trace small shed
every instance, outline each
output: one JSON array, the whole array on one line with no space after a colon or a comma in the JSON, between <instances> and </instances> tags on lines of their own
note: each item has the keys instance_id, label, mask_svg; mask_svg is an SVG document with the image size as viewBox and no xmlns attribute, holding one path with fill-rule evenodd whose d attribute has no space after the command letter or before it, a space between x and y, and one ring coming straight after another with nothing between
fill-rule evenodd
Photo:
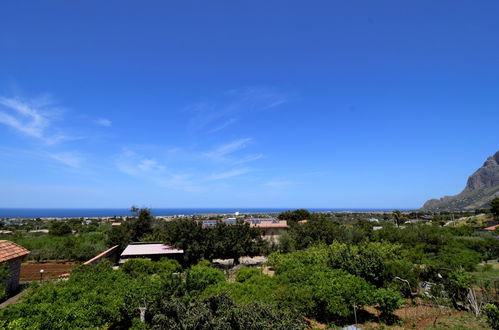
<instances>
[{"instance_id":1,"label":"small shed","mask_svg":"<svg viewBox=\"0 0 499 330\"><path fill-rule=\"evenodd\" d=\"M22 259L31 252L30 251L10 241L4 240L0 240L0 264L6 264L8 269L8 275L5 281L6 289L8 295L15 293L19 287L19 282L21 266Z\"/></svg>"},{"instance_id":2,"label":"small shed","mask_svg":"<svg viewBox=\"0 0 499 330\"><path fill-rule=\"evenodd\" d=\"M158 260L165 257L182 261L184 251L181 249L177 249L165 244L161 243L132 243L125 248L121 255L120 263L124 263L126 260L134 258L145 258L153 260Z\"/></svg>"}]
</instances>

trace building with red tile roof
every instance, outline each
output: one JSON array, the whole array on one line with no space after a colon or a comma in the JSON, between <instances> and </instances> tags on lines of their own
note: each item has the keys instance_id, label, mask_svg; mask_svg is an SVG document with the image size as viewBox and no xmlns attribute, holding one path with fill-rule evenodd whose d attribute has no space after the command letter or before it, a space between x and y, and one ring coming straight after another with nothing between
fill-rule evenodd
<instances>
[{"instance_id":1,"label":"building with red tile roof","mask_svg":"<svg viewBox=\"0 0 499 330\"><path fill-rule=\"evenodd\" d=\"M489 231L493 231L497 228L499 227L499 224L491 226L490 227L484 228L484 230Z\"/></svg>"},{"instance_id":2,"label":"building with red tile roof","mask_svg":"<svg viewBox=\"0 0 499 330\"><path fill-rule=\"evenodd\" d=\"M19 283L21 264L22 259L31 252L26 249L10 241L4 240L0 240L0 264L6 264L8 268L9 275L5 281L6 290L9 295L13 294L17 291L19 287Z\"/></svg>"},{"instance_id":3,"label":"building with red tile roof","mask_svg":"<svg viewBox=\"0 0 499 330\"><path fill-rule=\"evenodd\" d=\"M274 220L255 221L250 224L251 227L256 228L260 230L261 237L271 243L279 243L281 237L284 232L288 229L288 225L286 220L278 220L272 219Z\"/></svg>"}]
</instances>

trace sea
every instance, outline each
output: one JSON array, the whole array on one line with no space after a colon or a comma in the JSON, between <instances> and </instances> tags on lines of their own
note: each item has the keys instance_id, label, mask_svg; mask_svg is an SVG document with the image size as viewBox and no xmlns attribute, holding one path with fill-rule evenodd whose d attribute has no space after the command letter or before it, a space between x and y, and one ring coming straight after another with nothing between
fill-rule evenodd
<instances>
[{"instance_id":1,"label":"sea","mask_svg":"<svg viewBox=\"0 0 499 330\"><path fill-rule=\"evenodd\" d=\"M65 218L96 217L131 216L130 208L0 208L0 218ZM244 213L277 213L292 209L293 208L151 208L153 215L158 216L187 215L214 214L234 214L235 212ZM394 209L353 209L321 208L309 208L308 210L312 212L339 212L343 211L358 212L367 212L374 211L378 212L383 211L390 212Z\"/></svg>"}]
</instances>

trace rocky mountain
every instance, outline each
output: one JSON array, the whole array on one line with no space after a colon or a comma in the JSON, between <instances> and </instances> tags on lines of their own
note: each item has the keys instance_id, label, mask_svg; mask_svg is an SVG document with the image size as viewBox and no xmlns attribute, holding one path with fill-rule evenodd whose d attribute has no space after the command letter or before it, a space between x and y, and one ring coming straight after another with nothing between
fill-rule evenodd
<instances>
[{"instance_id":1,"label":"rocky mountain","mask_svg":"<svg viewBox=\"0 0 499 330\"><path fill-rule=\"evenodd\" d=\"M489 204L492 199L499 196L499 150L493 156L489 157L479 169L469 177L465 188L460 194L453 196L446 196L442 198L428 200L423 206L422 210L439 211L447 211L470 210L489 207Z\"/></svg>"}]
</instances>

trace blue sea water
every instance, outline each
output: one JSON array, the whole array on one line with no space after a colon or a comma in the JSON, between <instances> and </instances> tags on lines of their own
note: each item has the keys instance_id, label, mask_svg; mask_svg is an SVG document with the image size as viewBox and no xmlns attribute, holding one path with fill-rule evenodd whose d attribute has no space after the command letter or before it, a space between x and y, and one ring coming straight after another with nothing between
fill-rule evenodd
<instances>
[{"instance_id":1,"label":"blue sea water","mask_svg":"<svg viewBox=\"0 0 499 330\"><path fill-rule=\"evenodd\" d=\"M67 218L90 217L100 217L127 216L131 215L130 209L126 208L0 208L0 218ZM245 213L276 213L288 210L291 208L152 208L152 214L158 216L181 215L212 214L214 213L221 214L232 214L236 212ZM310 208L309 211L317 212L338 211L356 211L360 212L375 211L391 211L391 209L318 209Z\"/></svg>"}]
</instances>

